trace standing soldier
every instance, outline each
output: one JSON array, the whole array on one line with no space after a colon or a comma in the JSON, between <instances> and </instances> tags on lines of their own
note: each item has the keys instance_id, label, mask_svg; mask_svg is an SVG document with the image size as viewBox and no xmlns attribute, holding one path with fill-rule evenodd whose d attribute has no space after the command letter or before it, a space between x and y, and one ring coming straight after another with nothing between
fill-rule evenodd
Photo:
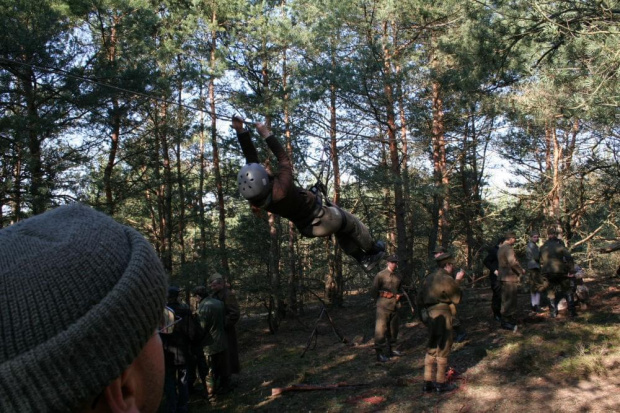
<instances>
[{"instance_id":1,"label":"standing soldier","mask_svg":"<svg viewBox=\"0 0 620 413\"><path fill-rule=\"evenodd\" d=\"M198 311L200 303L208 294L206 287L202 286L195 286L191 293L189 304L192 317L201 329L201 340L197 343L192 343L190 349L190 353L188 361L188 389L190 394L196 392L195 384L197 376L202 384L203 392L208 392L206 379L208 374L208 364L203 347L212 340L208 332L203 331L199 318Z\"/></svg>"},{"instance_id":2,"label":"standing soldier","mask_svg":"<svg viewBox=\"0 0 620 413\"><path fill-rule=\"evenodd\" d=\"M207 393L210 398L215 396L215 394L222 394L228 392L229 388L227 380L229 368L228 363L227 345L226 334L224 330L224 305L221 301L211 297L205 297L200 301L198 312L200 323L205 332L209 334L211 338L204 347L204 353L207 360L209 369L206 381L206 387Z\"/></svg>"},{"instance_id":3,"label":"standing soldier","mask_svg":"<svg viewBox=\"0 0 620 413\"><path fill-rule=\"evenodd\" d=\"M515 315L517 311L517 293L520 276L526 273L520 265L515 255L513 246L516 241L516 235L513 231L505 234L505 240L498 250L498 265L499 277L502 284L501 291L501 327L505 329L516 331L517 328Z\"/></svg>"},{"instance_id":4,"label":"standing soldier","mask_svg":"<svg viewBox=\"0 0 620 413\"><path fill-rule=\"evenodd\" d=\"M400 294L398 292L401 286L402 279L400 275L395 273L398 263L398 256L392 255L387 258L387 268L376 275L374 279L371 294L376 301L376 320L374 340L375 344L376 357L379 362L387 362L391 356L401 356L400 352L393 349L397 339L399 327L399 318L398 314Z\"/></svg>"},{"instance_id":5,"label":"standing soldier","mask_svg":"<svg viewBox=\"0 0 620 413\"><path fill-rule=\"evenodd\" d=\"M467 334L462 325L458 316L456 316L456 310L454 307L453 314L454 314L452 322L452 328L454 332L454 342L459 343L463 342L467 338ZM447 252L443 247L439 246L433 251L433 255L436 260L440 256ZM462 278L465 274L464 270L459 270L459 275L462 271L463 274L458 277Z\"/></svg>"},{"instance_id":6,"label":"standing soldier","mask_svg":"<svg viewBox=\"0 0 620 413\"><path fill-rule=\"evenodd\" d=\"M175 324L170 331L160 331L163 347L166 373L164 382L165 402L165 412L187 412L189 400L188 387L188 365L191 345L200 343L202 336L202 330L192 315L189 306L178 301L180 290L177 286L170 286L168 290L167 307L173 311L176 319Z\"/></svg>"},{"instance_id":7,"label":"standing soldier","mask_svg":"<svg viewBox=\"0 0 620 413\"><path fill-rule=\"evenodd\" d=\"M501 321L501 282L498 277L499 272L498 269L498 253L500 245L505 241L503 236L498 239L498 240L495 246L488 249L487 254L483 262L484 266L489 270L490 285L492 290L492 295L491 306L495 321Z\"/></svg>"},{"instance_id":8,"label":"standing soldier","mask_svg":"<svg viewBox=\"0 0 620 413\"><path fill-rule=\"evenodd\" d=\"M460 271L454 279L451 275L454 270L454 264L451 254L445 253L434 258L439 268L425 279L418 293L417 301L423 307L422 311L428 314L427 324L429 335L426 355L424 361L424 381L423 392L430 392L434 391L443 392L455 389L455 385L446 383L446 374L448 359L453 341L452 321L456 313L456 305L460 302L462 294L459 284L465 273ZM436 365L436 374L432 373Z\"/></svg>"},{"instance_id":9,"label":"standing soldier","mask_svg":"<svg viewBox=\"0 0 620 413\"><path fill-rule=\"evenodd\" d=\"M529 284L530 288L531 306L532 311L536 313L541 313L540 302L541 292L546 290L547 286L542 279L540 271L540 252L538 247L539 235L538 231L532 231L530 234L530 239L526 246L527 276L526 284Z\"/></svg>"},{"instance_id":10,"label":"standing soldier","mask_svg":"<svg viewBox=\"0 0 620 413\"><path fill-rule=\"evenodd\" d=\"M240 310L236 295L226 285L223 276L216 271L209 279L212 297L217 299L223 302L225 307L224 316L224 328L227 337L228 351L230 374L238 374L240 370L238 351L237 335L235 326L240 318Z\"/></svg>"},{"instance_id":11,"label":"standing soldier","mask_svg":"<svg viewBox=\"0 0 620 413\"><path fill-rule=\"evenodd\" d=\"M558 311L558 304L562 297L566 297L569 314L572 317L576 316L575 302L573 293L570 284L569 273L574 273L574 262L572 256L566 248L563 241L557 238L557 232L555 227L550 227L547 232L548 239L541 248L540 253L540 260L542 277L546 279L549 284L547 292L549 303L550 316L553 318L557 317Z\"/></svg>"}]
</instances>

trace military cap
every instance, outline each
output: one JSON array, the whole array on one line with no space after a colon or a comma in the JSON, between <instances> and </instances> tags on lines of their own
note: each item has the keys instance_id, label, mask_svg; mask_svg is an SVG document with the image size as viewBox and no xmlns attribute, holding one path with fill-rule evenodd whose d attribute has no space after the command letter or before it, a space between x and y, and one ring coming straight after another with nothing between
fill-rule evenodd
<instances>
[{"instance_id":1,"label":"military cap","mask_svg":"<svg viewBox=\"0 0 620 413\"><path fill-rule=\"evenodd\" d=\"M224 277L216 271L209 277L208 282L210 284L217 281L223 280Z\"/></svg>"},{"instance_id":2,"label":"military cap","mask_svg":"<svg viewBox=\"0 0 620 413\"><path fill-rule=\"evenodd\" d=\"M444 266L446 263L450 263L453 262L453 258L452 254L448 252L445 252L435 257L435 259L437 263L440 267Z\"/></svg>"},{"instance_id":3,"label":"military cap","mask_svg":"<svg viewBox=\"0 0 620 413\"><path fill-rule=\"evenodd\" d=\"M388 262L399 262L399 259L397 255L395 254L388 256L387 261Z\"/></svg>"},{"instance_id":4,"label":"military cap","mask_svg":"<svg viewBox=\"0 0 620 413\"><path fill-rule=\"evenodd\" d=\"M433 250L433 254L442 254L446 252L446 251L443 246L438 246Z\"/></svg>"}]
</instances>

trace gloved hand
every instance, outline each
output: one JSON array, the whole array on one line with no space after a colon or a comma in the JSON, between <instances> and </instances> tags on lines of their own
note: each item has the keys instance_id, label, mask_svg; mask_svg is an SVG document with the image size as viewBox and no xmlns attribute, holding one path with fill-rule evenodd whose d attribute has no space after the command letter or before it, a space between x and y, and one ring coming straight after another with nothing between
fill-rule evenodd
<instances>
[{"instance_id":1,"label":"gloved hand","mask_svg":"<svg viewBox=\"0 0 620 413\"><path fill-rule=\"evenodd\" d=\"M270 129L264 124L258 121L255 125L258 132L260 136L264 139L265 139L273 134L272 133Z\"/></svg>"},{"instance_id":2,"label":"gloved hand","mask_svg":"<svg viewBox=\"0 0 620 413\"><path fill-rule=\"evenodd\" d=\"M244 123L244 119L239 115L235 114L232 118L232 127L237 133L241 133L245 132Z\"/></svg>"}]
</instances>

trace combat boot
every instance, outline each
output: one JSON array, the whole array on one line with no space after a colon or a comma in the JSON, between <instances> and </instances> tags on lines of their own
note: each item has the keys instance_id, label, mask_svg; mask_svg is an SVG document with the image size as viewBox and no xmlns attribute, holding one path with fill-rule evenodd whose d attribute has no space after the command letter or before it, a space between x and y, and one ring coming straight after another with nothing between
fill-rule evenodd
<instances>
[{"instance_id":1,"label":"combat boot","mask_svg":"<svg viewBox=\"0 0 620 413\"><path fill-rule=\"evenodd\" d=\"M378 362L384 363L389 361L390 359L379 350L376 350L376 358Z\"/></svg>"},{"instance_id":2,"label":"combat boot","mask_svg":"<svg viewBox=\"0 0 620 413\"><path fill-rule=\"evenodd\" d=\"M501 323L501 328L515 332L517 331L517 325L509 322L507 321L502 320Z\"/></svg>"},{"instance_id":3,"label":"combat boot","mask_svg":"<svg viewBox=\"0 0 620 413\"><path fill-rule=\"evenodd\" d=\"M460 343L466 340L467 338L467 333L459 326L454 328L454 334L455 332L454 341L456 343Z\"/></svg>"},{"instance_id":4,"label":"combat boot","mask_svg":"<svg viewBox=\"0 0 620 413\"><path fill-rule=\"evenodd\" d=\"M435 383L435 388L436 392L440 393L441 392L448 392L454 390L458 388L459 387L452 383Z\"/></svg>"},{"instance_id":5,"label":"combat boot","mask_svg":"<svg viewBox=\"0 0 620 413\"><path fill-rule=\"evenodd\" d=\"M386 356L382 354L377 354L377 361L383 363L388 362L390 359Z\"/></svg>"},{"instance_id":6,"label":"combat boot","mask_svg":"<svg viewBox=\"0 0 620 413\"><path fill-rule=\"evenodd\" d=\"M558 314L558 302L560 301L555 298L552 299L550 299L549 306L550 317L552 318L556 318Z\"/></svg>"},{"instance_id":7,"label":"combat boot","mask_svg":"<svg viewBox=\"0 0 620 413\"><path fill-rule=\"evenodd\" d=\"M576 306L573 292L569 294L567 294L567 306L570 318L571 317L577 317Z\"/></svg>"},{"instance_id":8,"label":"combat boot","mask_svg":"<svg viewBox=\"0 0 620 413\"><path fill-rule=\"evenodd\" d=\"M428 393L436 391L435 390L435 386L433 382L431 381L425 381L422 389L424 393Z\"/></svg>"}]
</instances>

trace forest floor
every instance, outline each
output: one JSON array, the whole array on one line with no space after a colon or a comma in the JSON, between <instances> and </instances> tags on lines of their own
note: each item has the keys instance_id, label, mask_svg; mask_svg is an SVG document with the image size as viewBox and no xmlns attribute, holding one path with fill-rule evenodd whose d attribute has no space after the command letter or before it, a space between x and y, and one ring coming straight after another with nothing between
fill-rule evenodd
<instances>
[{"instance_id":1,"label":"forest floor","mask_svg":"<svg viewBox=\"0 0 620 413\"><path fill-rule=\"evenodd\" d=\"M266 318L245 316L238 324L239 345L243 372L235 377L236 390L209 403L197 395L192 396L189 412L462 412L620 412L620 287L616 278L585 279L591 296L587 309L578 308L579 316L571 320L563 309L557 319L551 319L548 314L536 315L529 312L529 294L519 294L521 322L517 332L502 330L490 314L490 288L466 289L463 302L459 307L459 316L469 338L462 343L454 344L449 360L449 378L459 386L457 390L442 394L426 394L422 392L424 355L427 336L426 327L403 308L397 349L405 354L386 363L376 363L373 347L375 308L367 292L346 295L344 308L327 308L335 325L349 343L341 343L325 316L317 323L321 310L320 303L306 305L304 317L284 320L275 336L268 333ZM321 390L291 390L272 397L272 389L289 387L294 385L316 385L336 388ZM302 358L315 324L318 334Z\"/></svg>"}]
</instances>

